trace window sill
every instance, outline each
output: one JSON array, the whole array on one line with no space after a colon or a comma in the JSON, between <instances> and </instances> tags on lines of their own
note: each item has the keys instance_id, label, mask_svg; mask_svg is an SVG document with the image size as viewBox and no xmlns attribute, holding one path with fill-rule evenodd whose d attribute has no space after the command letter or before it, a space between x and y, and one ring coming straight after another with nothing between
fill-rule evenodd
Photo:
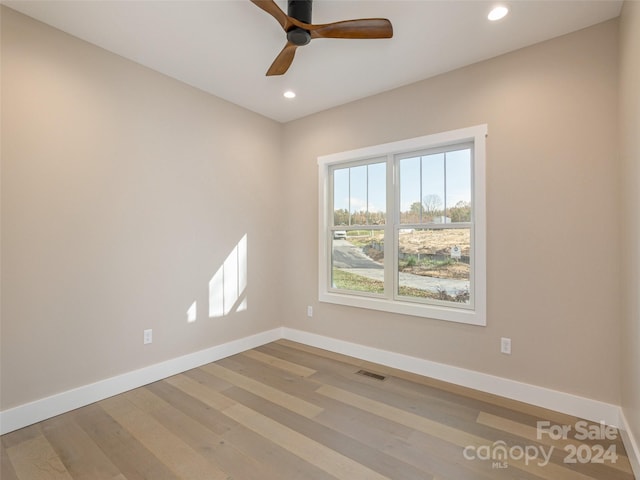
<instances>
[{"instance_id":1,"label":"window sill","mask_svg":"<svg viewBox=\"0 0 640 480\"><path fill-rule=\"evenodd\" d=\"M386 312L454 322L480 326L486 326L486 316L485 309L480 306L476 305L475 309L461 308L455 308L450 306L442 307L388 299L363 296L359 296L352 294L343 294L332 292L320 292L319 296L319 300L323 302Z\"/></svg>"}]
</instances>

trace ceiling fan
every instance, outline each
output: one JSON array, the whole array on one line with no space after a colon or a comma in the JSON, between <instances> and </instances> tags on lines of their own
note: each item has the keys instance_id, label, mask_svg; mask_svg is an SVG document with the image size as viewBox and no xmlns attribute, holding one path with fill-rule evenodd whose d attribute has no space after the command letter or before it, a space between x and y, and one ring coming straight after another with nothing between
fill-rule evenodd
<instances>
[{"instance_id":1,"label":"ceiling fan","mask_svg":"<svg viewBox=\"0 0 640 480\"><path fill-rule=\"evenodd\" d=\"M274 17L286 32L287 42L266 73L267 76L284 74L292 63L297 47L306 45L314 38L370 39L391 38L394 33L389 19L375 18L348 20L325 24L311 24L312 0L288 0L288 14L284 13L273 0L250 0L256 5Z\"/></svg>"}]
</instances>

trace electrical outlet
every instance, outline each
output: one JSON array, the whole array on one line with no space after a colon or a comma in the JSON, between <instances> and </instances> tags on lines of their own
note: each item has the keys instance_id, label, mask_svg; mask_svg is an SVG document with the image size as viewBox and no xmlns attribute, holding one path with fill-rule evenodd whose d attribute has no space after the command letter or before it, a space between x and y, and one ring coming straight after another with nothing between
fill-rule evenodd
<instances>
[{"instance_id":1,"label":"electrical outlet","mask_svg":"<svg viewBox=\"0 0 640 480\"><path fill-rule=\"evenodd\" d=\"M501 353L510 355L511 353L511 339L506 337L502 337L501 340Z\"/></svg>"},{"instance_id":2,"label":"electrical outlet","mask_svg":"<svg viewBox=\"0 0 640 480\"><path fill-rule=\"evenodd\" d=\"M307 316L309 317L313 317L313 308L312 306L308 306L307 309Z\"/></svg>"},{"instance_id":3,"label":"electrical outlet","mask_svg":"<svg viewBox=\"0 0 640 480\"><path fill-rule=\"evenodd\" d=\"M143 333L143 344L151 344L152 342L152 329L145 329Z\"/></svg>"}]
</instances>

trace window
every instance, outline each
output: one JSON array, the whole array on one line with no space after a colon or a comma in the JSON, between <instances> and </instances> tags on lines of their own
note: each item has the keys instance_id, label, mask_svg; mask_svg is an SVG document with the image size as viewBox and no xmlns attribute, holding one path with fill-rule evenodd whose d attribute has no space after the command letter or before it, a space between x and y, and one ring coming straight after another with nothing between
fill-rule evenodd
<instances>
[{"instance_id":1,"label":"window","mask_svg":"<svg viewBox=\"0 0 640 480\"><path fill-rule=\"evenodd\" d=\"M319 301L479 325L486 325L485 250L485 148L486 124L322 157L318 159L320 178Z\"/></svg>"}]
</instances>

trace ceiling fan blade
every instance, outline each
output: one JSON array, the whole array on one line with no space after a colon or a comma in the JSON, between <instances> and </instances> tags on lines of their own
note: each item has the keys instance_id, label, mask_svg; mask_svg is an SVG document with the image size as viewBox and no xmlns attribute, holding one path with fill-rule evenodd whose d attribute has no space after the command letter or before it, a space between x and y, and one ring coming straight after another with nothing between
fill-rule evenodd
<instances>
[{"instance_id":1,"label":"ceiling fan blade","mask_svg":"<svg viewBox=\"0 0 640 480\"><path fill-rule=\"evenodd\" d=\"M268 13L275 18L285 31L289 29L292 25L290 18L286 13L282 11L274 1L275 0L251 0L251 2Z\"/></svg>"},{"instance_id":2,"label":"ceiling fan blade","mask_svg":"<svg viewBox=\"0 0 640 480\"><path fill-rule=\"evenodd\" d=\"M297 45L291 42L287 42L287 43L283 49L276 58L270 67L266 74L267 76L282 75L287 71L291 64L294 58Z\"/></svg>"},{"instance_id":3,"label":"ceiling fan blade","mask_svg":"<svg viewBox=\"0 0 640 480\"><path fill-rule=\"evenodd\" d=\"M257 6L275 18L287 34L288 41L267 71L266 76L281 75L286 73L293 61L297 47L308 44L311 39L318 38L365 39L374 39L391 38L393 34L392 24L388 19L378 18L373 18L349 20L317 25L303 22L297 18L311 19L311 0L300 0L300 4L289 0L289 12L297 11L296 18L288 15L272 0L250 0ZM300 7L297 10L291 6Z\"/></svg>"},{"instance_id":4,"label":"ceiling fan blade","mask_svg":"<svg viewBox=\"0 0 640 480\"><path fill-rule=\"evenodd\" d=\"M309 31L310 29L311 38L334 38L357 39L366 39L389 38L393 37L393 29L390 21L387 19L373 18L375 19L363 19L349 20L320 25L307 25Z\"/></svg>"}]
</instances>

